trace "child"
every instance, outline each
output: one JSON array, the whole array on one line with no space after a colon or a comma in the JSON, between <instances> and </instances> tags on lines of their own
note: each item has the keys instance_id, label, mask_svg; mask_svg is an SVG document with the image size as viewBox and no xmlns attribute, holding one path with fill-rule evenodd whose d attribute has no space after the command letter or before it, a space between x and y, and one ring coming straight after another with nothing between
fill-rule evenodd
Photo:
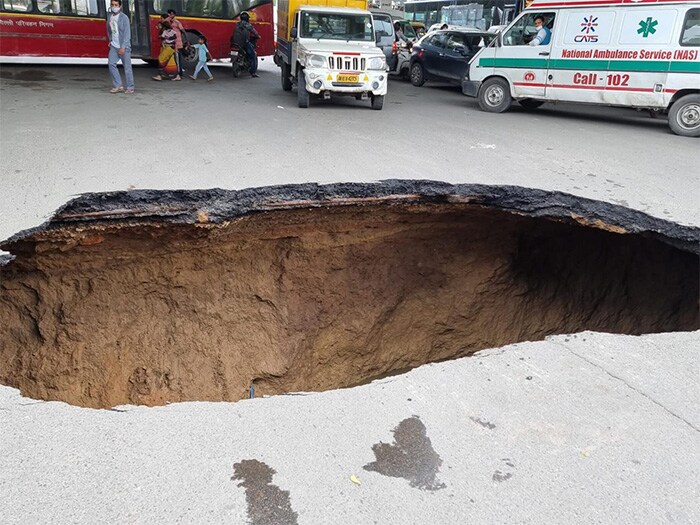
<instances>
[{"instance_id":1,"label":"child","mask_svg":"<svg viewBox=\"0 0 700 525\"><path fill-rule=\"evenodd\" d=\"M198 62L195 69L194 75L189 76L194 80L196 80L198 74L203 68L209 77L208 82L214 79L207 65L207 59L211 59L211 56L205 42L207 42L203 36L199 36L198 40L198 44L194 45L198 52Z\"/></svg>"}]
</instances>

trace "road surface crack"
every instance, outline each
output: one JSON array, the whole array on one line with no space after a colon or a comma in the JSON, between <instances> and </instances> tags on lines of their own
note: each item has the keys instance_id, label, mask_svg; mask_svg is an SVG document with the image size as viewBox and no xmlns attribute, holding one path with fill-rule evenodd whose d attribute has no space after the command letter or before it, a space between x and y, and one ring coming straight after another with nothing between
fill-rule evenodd
<instances>
[{"instance_id":1,"label":"road surface crack","mask_svg":"<svg viewBox=\"0 0 700 525\"><path fill-rule=\"evenodd\" d=\"M565 345L558 343L553 343L565 349L574 355L591 365L601 370L611 377L621 382L631 389L661 408L670 415L686 424L695 431L700 433L700 429L692 423L667 407L663 404L633 385L628 382L623 378L614 374L599 364L574 351Z\"/></svg>"}]
</instances>

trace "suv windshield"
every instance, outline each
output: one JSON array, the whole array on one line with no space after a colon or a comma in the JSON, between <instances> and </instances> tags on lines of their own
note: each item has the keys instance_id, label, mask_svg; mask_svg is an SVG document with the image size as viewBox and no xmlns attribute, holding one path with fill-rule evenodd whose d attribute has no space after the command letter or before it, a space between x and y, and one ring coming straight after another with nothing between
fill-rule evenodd
<instances>
[{"instance_id":1,"label":"suv windshield","mask_svg":"<svg viewBox=\"0 0 700 525\"><path fill-rule=\"evenodd\" d=\"M302 12L301 19L301 27L300 36L306 38L317 38L341 40L374 41L371 17L368 15L358 14L322 13L314 12Z\"/></svg>"}]
</instances>

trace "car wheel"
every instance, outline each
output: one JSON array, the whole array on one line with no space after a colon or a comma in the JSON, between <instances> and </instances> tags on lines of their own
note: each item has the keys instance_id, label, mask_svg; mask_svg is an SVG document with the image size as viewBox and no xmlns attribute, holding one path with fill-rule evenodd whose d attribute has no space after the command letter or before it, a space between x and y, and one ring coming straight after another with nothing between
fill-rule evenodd
<instances>
[{"instance_id":1,"label":"car wheel","mask_svg":"<svg viewBox=\"0 0 700 525\"><path fill-rule=\"evenodd\" d=\"M410 74L410 81L414 86L419 87L423 85L426 81L424 72L423 68L421 64L417 62L411 65Z\"/></svg>"},{"instance_id":2,"label":"car wheel","mask_svg":"<svg viewBox=\"0 0 700 525\"><path fill-rule=\"evenodd\" d=\"M671 107L669 114L669 126L672 132L680 136L693 137L700 137L700 95L696 94L691 94L679 98Z\"/></svg>"},{"instance_id":3,"label":"car wheel","mask_svg":"<svg viewBox=\"0 0 700 525\"><path fill-rule=\"evenodd\" d=\"M384 100L384 96L374 95L371 98L371 108L374 110L380 110L383 108Z\"/></svg>"},{"instance_id":4,"label":"car wheel","mask_svg":"<svg viewBox=\"0 0 700 525\"><path fill-rule=\"evenodd\" d=\"M297 92L298 106L300 108L308 108L309 104L309 93L306 89L306 81L304 72L300 69L298 72Z\"/></svg>"},{"instance_id":5,"label":"car wheel","mask_svg":"<svg viewBox=\"0 0 700 525\"><path fill-rule=\"evenodd\" d=\"M291 91L292 87L292 82L290 77L291 71L291 67L287 64L283 62L281 66L281 86L284 91Z\"/></svg>"},{"instance_id":6,"label":"car wheel","mask_svg":"<svg viewBox=\"0 0 700 525\"><path fill-rule=\"evenodd\" d=\"M511 106L512 100L508 83L504 79L498 78L492 78L483 83L479 92L479 104L482 110L489 112L501 113L507 110Z\"/></svg>"},{"instance_id":7,"label":"car wheel","mask_svg":"<svg viewBox=\"0 0 700 525\"><path fill-rule=\"evenodd\" d=\"M522 99L518 101L519 105L523 107L524 109L529 110L533 110L538 108L545 102L539 100L531 99L527 98L529 99Z\"/></svg>"}]
</instances>

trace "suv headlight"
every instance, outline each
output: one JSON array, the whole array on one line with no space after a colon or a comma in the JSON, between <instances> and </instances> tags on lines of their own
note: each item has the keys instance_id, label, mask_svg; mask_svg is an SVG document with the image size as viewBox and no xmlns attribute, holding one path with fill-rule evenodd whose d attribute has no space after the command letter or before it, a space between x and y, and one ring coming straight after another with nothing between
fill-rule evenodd
<instances>
[{"instance_id":1,"label":"suv headlight","mask_svg":"<svg viewBox=\"0 0 700 525\"><path fill-rule=\"evenodd\" d=\"M384 70L386 69L386 65L385 58L383 57L374 57L369 60L368 65L368 69L371 70Z\"/></svg>"},{"instance_id":2,"label":"suv headlight","mask_svg":"<svg viewBox=\"0 0 700 525\"><path fill-rule=\"evenodd\" d=\"M323 68L326 62L325 57L320 55L310 54L306 56L306 68Z\"/></svg>"}]
</instances>

